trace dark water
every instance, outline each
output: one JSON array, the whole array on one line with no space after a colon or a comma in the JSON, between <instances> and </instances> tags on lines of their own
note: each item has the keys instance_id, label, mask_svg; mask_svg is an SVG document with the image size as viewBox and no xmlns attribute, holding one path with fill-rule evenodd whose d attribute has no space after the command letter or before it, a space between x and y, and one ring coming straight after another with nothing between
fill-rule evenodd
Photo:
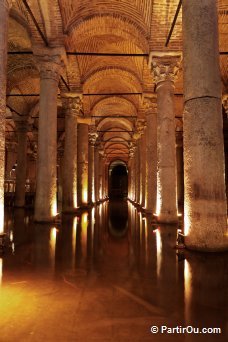
<instances>
[{"instance_id":1,"label":"dark water","mask_svg":"<svg viewBox=\"0 0 228 342\"><path fill-rule=\"evenodd\" d=\"M0 341L160 341L166 340L181 341L225 341L228 327L227 318L227 276L228 254L204 254L181 251L178 256L175 247L177 227L167 225L155 227L127 201L114 201L104 203L78 216L63 216L61 224L49 225L33 224L32 213L19 209L5 213L5 232L13 239L14 253L8 251L0 260ZM150 327L164 325L171 328L179 326L185 327L191 325L196 328L220 328L223 334L150 334Z\"/></svg>"}]
</instances>

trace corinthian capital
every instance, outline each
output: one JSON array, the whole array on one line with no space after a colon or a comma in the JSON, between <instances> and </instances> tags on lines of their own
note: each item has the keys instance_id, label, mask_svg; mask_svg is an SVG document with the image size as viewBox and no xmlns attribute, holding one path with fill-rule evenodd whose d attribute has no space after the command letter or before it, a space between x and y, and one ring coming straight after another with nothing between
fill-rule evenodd
<instances>
[{"instance_id":1,"label":"corinthian capital","mask_svg":"<svg viewBox=\"0 0 228 342\"><path fill-rule=\"evenodd\" d=\"M65 93L61 96L65 99L66 103L66 109L67 107L66 115L74 115L78 117L80 117L83 109L83 98L82 94L72 93Z\"/></svg>"},{"instance_id":2,"label":"corinthian capital","mask_svg":"<svg viewBox=\"0 0 228 342\"><path fill-rule=\"evenodd\" d=\"M37 65L40 72L40 75L41 79L53 79L57 81L58 83L60 74L63 72L64 66L66 63L66 54L64 49L62 48L39 48L35 47L34 50L34 54L36 58L38 63Z\"/></svg>"},{"instance_id":3,"label":"corinthian capital","mask_svg":"<svg viewBox=\"0 0 228 342\"><path fill-rule=\"evenodd\" d=\"M147 115L156 114L157 112L157 100L155 95L153 94L144 94L143 97L143 106L146 117Z\"/></svg>"},{"instance_id":4,"label":"corinthian capital","mask_svg":"<svg viewBox=\"0 0 228 342\"><path fill-rule=\"evenodd\" d=\"M89 139L89 144L93 146L95 146L96 141L98 137L98 132L97 134L96 126L94 125L90 125L89 127L89 131L88 135Z\"/></svg>"},{"instance_id":5,"label":"corinthian capital","mask_svg":"<svg viewBox=\"0 0 228 342\"><path fill-rule=\"evenodd\" d=\"M177 52L173 52L167 53L158 52L156 53L151 53L149 59L149 66L151 70L156 84L163 82L167 80L174 82L177 77L179 71L181 60L181 53Z\"/></svg>"},{"instance_id":6,"label":"corinthian capital","mask_svg":"<svg viewBox=\"0 0 228 342\"><path fill-rule=\"evenodd\" d=\"M227 118L228 116L228 94L226 94L222 96L222 103L226 113Z\"/></svg>"},{"instance_id":7,"label":"corinthian capital","mask_svg":"<svg viewBox=\"0 0 228 342\"><path fill-rule=\"evenodd\" d=\"M136 123L136 130L134 134L133 133L133 138L134 140L138 140L144 132L145 126L146 128L145 121L144 119L138 119Z\"/></svg>"}]
</instances>

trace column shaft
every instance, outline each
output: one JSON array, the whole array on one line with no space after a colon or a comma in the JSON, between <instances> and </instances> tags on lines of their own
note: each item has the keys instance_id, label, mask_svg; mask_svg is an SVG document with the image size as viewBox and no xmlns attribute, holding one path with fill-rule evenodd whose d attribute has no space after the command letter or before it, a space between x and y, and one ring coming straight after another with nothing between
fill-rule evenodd
<instances>
[{"instance_id":1,"label":"column shaft","mask_svg":"<svg viewBox=\"0 0 228 342\"><path fill-rule=\"evenodd\" d=\"M15 206L18 207L23 207L25 204L25 187L27 171L27 123L23 122L16 122L17 130L18 141L17 156L16 180L15 201Z\"/></svg>"},{"instance_id":2,"label":"column shaft","mask_svg":"<svg viewBox=\"0 0 228 342\"><path fill-rule=\"evenodd\" d=\"M183 21L184 93L185 100L184 117L184 177L185 187L184 210L185 241L188 248L205 251L220 251L228 249L227 219L227 209L225 192L223 130L221 108L221 81L219 67L218 34L218 22L216 1L212 0L191 1L183 0Z\"/></svg>"},{"instance_id":3,"label":"column shaft","mask_svg":"<svg viewBox=\"0 0 228 342\"><path fill-rule=\"evenodd\" d=\"M53 221L57 213L57 202L56 195L57 183L56 185L57 177L57 102L58 86L60 67L60 62L58 57L58 62L44 55L44 59L40 58L40 73L41 77L40 84L40 103L39 120L38 143L37 177L35 208L35 220L41 222L48 222Z\"/></svg>"},{"instance_id":4,"label":"column shaft","mask_svg":"<svg viewBox=\"0 0 228 342\"><path fill-rule=\"evenodd\" d=\"M167 222L171 223L177 221L177 190L176 167L176 158L175 135L175 129L173 101L173 83L168 80L161 82L157 85L157 100L158 122L158 130L157 134L158 142L158 165L157 210L158 218L160 222Z\"/></svg>"},{"instance_id":5,"label":"column shaft","mask_svg":"<svg viewBox=\"0 0 228 342\"><path fill-rule=\"evenodd\" d=\"M5 0L1 0L0 3L0 47L1 45L0 54L0 113L0 233L3 232L4 224L4 189L5 167L5 127L6 105L6 88L7 66L7 56L8 34L8 24L9 14L10 0L9 2Z\"/></svg>"},{"instance_id":6,"label":"column shaft","mask_svg":"<svg viewBox=\"0 0 228 342\"><path fill-rule=\"evenodd\" d=\"M78 159L77 157L78 163L78 204L80 207L87 206L88 202L88 125L81 122L78 126Z\"/></svg>"},{"instance_id":7,"label":"column shaft","mask_svg":"<svg viewBox=\"0 0 228 342\"><path fill-rule=\"evenodd\" d=\"M146 204L145 202L146 208L146 212L152 214L156 212L156 208L157 186L157 115L156 111L157 111L155 100L157 99L145 98L147 107L146 114L146 120L147 124L146 131L146 175Z\"/></svg>"}]
</instances>

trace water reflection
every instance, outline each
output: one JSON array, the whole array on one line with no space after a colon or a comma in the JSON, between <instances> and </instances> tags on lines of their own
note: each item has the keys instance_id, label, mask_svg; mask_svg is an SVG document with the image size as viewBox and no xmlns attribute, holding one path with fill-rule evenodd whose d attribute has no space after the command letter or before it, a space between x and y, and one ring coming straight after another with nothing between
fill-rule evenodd
<instances>
[{"instance_id":1,"label":"water reflection","mask_svg":"<svg viewBox=\"0 0 228 342\"><path fill-rule=\"evenodd\" d=\"M89 291L94 291L94 297L98 303L102 299L106 312L112 307L116 316L120 318L124 306L116 313L115 297L111 297L105 302L105 297L110 290L122 289L131 295L132 302L128 303L129 297L122 298L122 302L129 304L129 311L127 315L133 314L134 310L137 317L138 312L143 310L143 304L138 308L136 303L143 301L161 311L161 315L164 319L164 324L168 322L171 326L189 324L197 326L220 326L225 332L227 315L227 267L228 255L210 255L183 251L181 259L176 256L175 244L177 227L165 225L160 225L155 231L149 219L136 210L133 205L125 201L119 202L111 201L84 212L79 216L64 216L60 226L35 224L31 220L31 215L22 210L15 210L9 219L6 214L6 231L11 237L15 244L15 255L8 253L0 261L0 285L8 287L12 279L15 283L28 278L38 293L43 282L51 279L57 288L63 288L68 299L72 294L68 289L75 289L74 296L78 295L78 288L84 289L90 286Z\"/></svg>"}]
</instances>

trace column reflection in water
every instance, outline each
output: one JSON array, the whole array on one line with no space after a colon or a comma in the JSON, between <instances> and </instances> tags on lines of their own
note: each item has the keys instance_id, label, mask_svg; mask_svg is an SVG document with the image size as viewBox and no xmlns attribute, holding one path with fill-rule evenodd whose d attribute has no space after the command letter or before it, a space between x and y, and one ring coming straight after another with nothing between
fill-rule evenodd
<instances>
[{"instance_id":1,"label":"column reflection in water","mask_svg":"<svg viewBox=\"0 0 228 342\"><path fill-rule=\"evenodd\" d=\"M76 245L77 233L78 217L74 217L73 222L72 239L72 268L75 269L75 263L76 249Z\"/></svg>"},{"instance_id":2,"label":"column reflection in water","mask_svg":"<svg viewBox=\"0 0 228 342\"><path fill-rule=\"evenodd\" d=\"M162 246L161 233L160 228L159 228L155 230L156 238L156 249L157 265L157 277L160 278L161 269L162 255Z\"/></svg>"},{"instance_id":3,"label":"column reflection in water","mask_svg":"<svg viewBox=\"0 0 228 342\"><path fill-rule=\"evenodd\" d=\"M88 212L84 212L81 217L81 244L82 258L85 264L86 261L87 255L87 238L88 220Z\"/></svg>"},{"instance_id":4,"label":"column reflection in water","mask_svg":"<svg viewBox=\"0 0 228 342\"><path fill-rule=\"evenodd\" d=\"M228 299L227 295L228 281L227 264L228 266L228 257L227 253L221 254L212 254L188 253L186 256L184 275L185 275L185 316L186 324L195 326L200 328L217 327L222 329L222 336L215 335L221 338L221 340L226 340L225 336L228 332L227 319L227 311ZM211 335L212 340L216 336Z\"/></svg>"},{"instance_id":5,"label":"column reflection in water","mask_svg":"<svg viewBox=\"0 0 228 342\"><path fill-rule=\"evenodd\" d=\"M3 260L4 259L0 258L0 288L2 284L3 274Z\"/></svg>"},{"instance_id":6,"label":"column reflection in water","mask_svg":"<svg viewBox=\"0 0 228 342\"><path fill-rule=\"evenodd\" d=\"M50 270L54 272L55 268L56 248L57 235L59 234L57 230L56 226L50 226L48 227L41 224L37 224L36 223L34 232L35 236L35 240L34 241L35 245L35 249L34 253L35 263L37 270L41 272L44 271L50 271Z\"/></svg>"}]
</instances>

